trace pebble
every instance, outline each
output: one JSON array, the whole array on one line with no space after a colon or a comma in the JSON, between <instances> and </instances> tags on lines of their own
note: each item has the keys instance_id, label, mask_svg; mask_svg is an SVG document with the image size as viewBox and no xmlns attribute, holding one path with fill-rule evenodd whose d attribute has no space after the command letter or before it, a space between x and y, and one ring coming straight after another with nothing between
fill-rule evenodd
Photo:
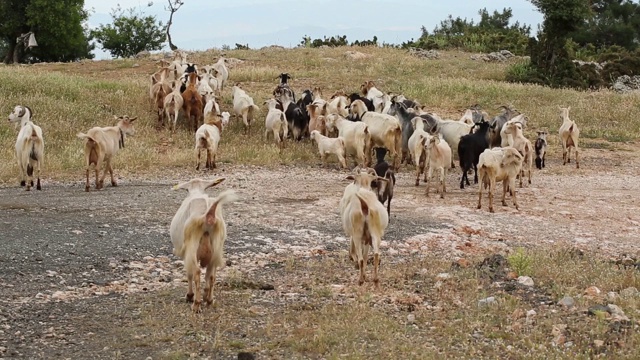
<instances>
[{"instance_id":1,"label":"pebble","mask_svg":"<svg viewBox=\"0 0 640 360\"><path fill-rule=\"evenodd\" d=\"M627 298L636 297L640 295L638 289L634 287L630 287L620 291L620 296Z\"/></svg>"},{"instance_id":2,"label":"pebble","mask_svg":"<svg viewBox=\"0 0 640 360\"><path fill-rule=\"evenodd\" d=\"M491 305L496 303L496 301L495 297L487 297L487 298L479 300L478 303L478 305L479 307Z\"/></svg>"},{"instance_id":3,"label":"pebble","mask_svg":"<svg viewBox=\"0 0 640 360\"><path fill-rule=\"evenodd\" d=\"M448 273L439 273L436 277L437 279L441 279L442 280L451 278L451 275Z\"/></svg>"},{"instance_id":4,"label":"pebble","mask_svg":"<svg viewBox=\"0 0 640 360\"><path fill-rule=\"evenodd\" d=\"M589 296L593 296L593 297L597 296L601 294L601 290L595 286L591 286L584 291L584 295Z\"/></svg>"},{"instance_id":5,"label":"pebble","mask_svg":"<svg viewBox=\"0 0 640 360\"><path fill-rule=\"evenodd\" d=\"M575 306L575 301L572 297L568 296L564 296L558 303L558 305L570 308Z\"/></svg>"},{"instance_id":6,"label":"pebble","mask_svg":"<svg viewBox=\"0 0 640 360\"><path fill-rule=\"evenodd\" d=\"M407 315L407 322L410 324L414 324L416 319L416 318L414 314L411 314Z\"/></svg>"},{"instance_id":7,"label":"pebble","mask_svg":"<svg viewBox=\"0 0 640 360\"><path fill-rule=\"evenodd\" d=\"M603 346L604 346L604 341L600 340L594 340L594 342L593 342L595 347L599 348Z\"/></svg>"},{"instance_id":8,"label":"pebble","mask_svg":"<svg viewBox=\"0 0 640 360\"><path fill-rule=\"evenodd\" d=\"M517 279L518 283L519 283L525 286L530 286L528 287L534 286L534 282L532 278L527 276L519 276Z\"/></svg>"}]
</instances>

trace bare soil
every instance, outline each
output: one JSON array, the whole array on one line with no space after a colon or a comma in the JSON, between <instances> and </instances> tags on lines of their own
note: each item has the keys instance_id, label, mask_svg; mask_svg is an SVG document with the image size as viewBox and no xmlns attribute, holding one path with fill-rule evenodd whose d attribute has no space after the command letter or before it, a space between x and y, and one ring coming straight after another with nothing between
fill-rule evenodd
<instances>
[{"instance_id":1,"label":"bare soil","mask_svg":"<svg viewBox=\"0 0 640 360\"><path fill-rule=\"evenodd\" d=\"M282 268L312 259L346 269L326 281L335 289L356 289L356 273L347 262L347 246L337 209L348 172L309 166L267 168L222 164L223 169L210 174L187 171L155 177L121 179L118 187L85 193L82 183L44 183L42 192L26 192L16 186L0 189L0 353L0 357L61 359L66 358L182 358L193 344L210 344L193 350L196 355L218 359L235 358L243 346L223 345L194 333L158 329L151 335L154 319L179 311L185 323L219 320L236 302L249 297L263 300L256 312L275 313L307 304L286 278ZM477 210L477 184L460 191L458 167L447 175L448 192L443 200L433 192L428 199L424 194L425 186L413 187L413 170L402 169L392 203L390 224L384 239L381 276L384 289L385 269L412 256L429 254L449 262L473 256L507 252L516 247L566 246L617 259L625 254L635 257L639 254L640 186L635 180L640 172L635 146L623 150L583 149L580 170L572 163L563 167L557 158L548 158L545 170L533 172L533 184L517 190L521 211L515 211L508 197L508 207L500 206L498 190L495 215L488 212L488 199L483 199L483 209ZM168 231L170 222L186 193L171 190L172 185L193 178L216 175L227 178L218 188L234 188L243 199L225 208L229 234L225 248L228 265L219 273L216 310L193 316L183 299L186 289L181 262L173 256ZM322 278L322 268L311 267L318 272L297 273L300 279ZM268 358L300 356L265 349ZM245 328L266 326L258 324L234 324Z\"/></svg>"}]
</instances>

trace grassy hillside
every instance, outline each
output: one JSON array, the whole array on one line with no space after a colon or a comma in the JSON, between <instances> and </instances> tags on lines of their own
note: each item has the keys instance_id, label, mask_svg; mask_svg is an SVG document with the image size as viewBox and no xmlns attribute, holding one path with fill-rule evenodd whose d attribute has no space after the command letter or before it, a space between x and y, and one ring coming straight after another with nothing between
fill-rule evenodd
<instances>
[{"instance_id":1,"label":"grassy hillside","mask_svg":"<svg viewBox=\"0 0 640 360\"><path fill-rule=\"evenodd\" d=\"M612 146L608 143L635 141L640 131L640 121L637 117L640 103L640 95L620 95L609 91L581 92L570 90L554 90L538 86L511 84L502 81L508 64L492 64L470 60L468 53L446 52L439 60L422 60L398 49L356 48L371 57L356 61L345 56L349 48L328 49L254 50L227 52L227 56L242 59L243 63L230 70L230 83L241 82L262 110L249 138L242 135L242 124L233 118L231 126L223 135L219 157L221 162L267 165L309 163L316 160L315 148L308 142L290 145L279 155L275 144L262 142L265 108L261 103L269 97L280 72L285 71L294 75L292 85L296 91L321 86L325 99L338 89L356 91L364 80L374 80L381 90L397 92L418 100L443 116L458 118L465 107L479 102L492 116L500 104L511 104L531 118L526 134L533 139L536 129L547 128L553 135L560 125L557 106L572 106L571 116L579 124L586 146ZM127 146L116 158L115 171L124 176L131 173L138 174L194 165L193 134L182 127L175 135L154 129L156 121L148 96L148 76L156 67L152 60L117 60L109 61L21 66L0 66L0 109L6 117L16 104L29 105L35 112L34 120L45 132L46 153L43 173L45 179L81 179L83 164L81 141L75 137L76 133L92 127L113 125L112 115L126 114L139 117L136 136L127 142ZM0 163L0 182L17 182L18 173L14 152L14 144L17 131L6 122L0 128L0 158L7 160ZM212 63L219 53L207 52L192 55L189 59L201 65ZM224 92L220 102L223 110L231 110L230 85ZM552 155L557 156L558 149L556 138L551 136Z\"/></svg>"}]
</instances>

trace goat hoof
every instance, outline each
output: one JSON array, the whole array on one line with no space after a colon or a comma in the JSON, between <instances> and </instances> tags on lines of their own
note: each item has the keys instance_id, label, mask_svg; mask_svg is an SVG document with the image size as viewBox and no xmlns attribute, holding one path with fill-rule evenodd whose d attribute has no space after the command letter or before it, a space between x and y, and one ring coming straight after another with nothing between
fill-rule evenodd
<instances>
[{"instance_id":1,"label":"goat hoof","mask_svg":"<svg viewBox=\"0 0 640 360\"><path fill-rule=\"evenodd\" d=\"M32 181L30 181L30 186L33 187L34 186L34 182Z\"/></svg>"},{"instance_id":2,"label":"goat hoof","mask_svg":"<svg viewBox=\"0 0 640 360\"><path fill-rule=\"evenodd\" d=\"M186 302L192 303L194 300L194 295L192 292L191 294L187 294L186 297Z\"/></svg>"},{"instance_id":3,"label":"goat hoof","mask_svg":"<svg viewBox=\"0 0 640 360\"><path fill-rule=\"evenodd\" d=\"M20 184L21 188L22 187L26 186L26 181L21 181Z\"/></svg>"},{"instance_id":4,"label":"goat hoof","mask_svg":"<svg viewBox=\"0 0 640 360\"><path fill-rule=\"evenodd\" d=\"M40 184L39 183L36 187L37 190L42 190L42 188Z\"/></svg>"},{"instance_id":5,"label":"goat hoof","mask_svg":"<svg viewBox=\"0 0 640 360\"><path fill-rule=\"evenodd\" d=\"M211 299L207 300L205 300L206 305L208 306L212 306L213 304L213 300Z\"/></svg>"},{"instance_id":6,"label":"goat hoof","mask_svg":"<svg viewBox=\"0 0 640 360\"><path fill-rule=\"evenodd\" d=\"M85 192L89 192L90 191L90 187L86 186L88 187L85 187Z\"/></svg>"},{"instance_id":7,"label":"goat hoof","mask_svg":"<svg viewBox=\"0 0 640 360\"><path fill-rule=\"evenodd\" d=\"M201 311L201 309L200 304L201 306L201 301L197 301L199 302L194 302L192 306L192 311L195 313L200 313Z\"/></svg>"},{"instance_id":8,"label":"goat hoof","mask_svg":"<svg viewBox=\"0 0 640 360\"><path fill-rule=\"evenodd\" d=\"M114 187L117 187L118 186L116 182L114 181L112 183L111 181L111 185Z\"/></svg>"},{"instance_id":9,"label":"goat hoof","mask_svg":"<svg viewBox=\"0 0 640 360\"><path fill-rule=\"evenodd\" d=\"M491 208L488 210L492 213L494 213L495 212L493 208Z\"/></svg>"}]
</instances>

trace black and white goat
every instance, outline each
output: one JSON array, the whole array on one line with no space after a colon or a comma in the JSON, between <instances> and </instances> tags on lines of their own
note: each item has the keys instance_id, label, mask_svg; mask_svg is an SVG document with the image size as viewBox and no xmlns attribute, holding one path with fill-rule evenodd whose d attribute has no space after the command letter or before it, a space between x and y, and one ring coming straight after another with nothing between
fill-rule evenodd
<instances>
[{"instance_id":1,"label":"black and white goat","mask_svg":"<svg viewBox=\"0 0 640 360\"><path fill-rule=\"evenodd\" d=\"M535 153L536 155L535 162L537 169L541 169L545 167L545 159L547 144L546 135L547 137L547 131L537 131L538 137L535 143Z\"/></svg>"}]
</instances>

